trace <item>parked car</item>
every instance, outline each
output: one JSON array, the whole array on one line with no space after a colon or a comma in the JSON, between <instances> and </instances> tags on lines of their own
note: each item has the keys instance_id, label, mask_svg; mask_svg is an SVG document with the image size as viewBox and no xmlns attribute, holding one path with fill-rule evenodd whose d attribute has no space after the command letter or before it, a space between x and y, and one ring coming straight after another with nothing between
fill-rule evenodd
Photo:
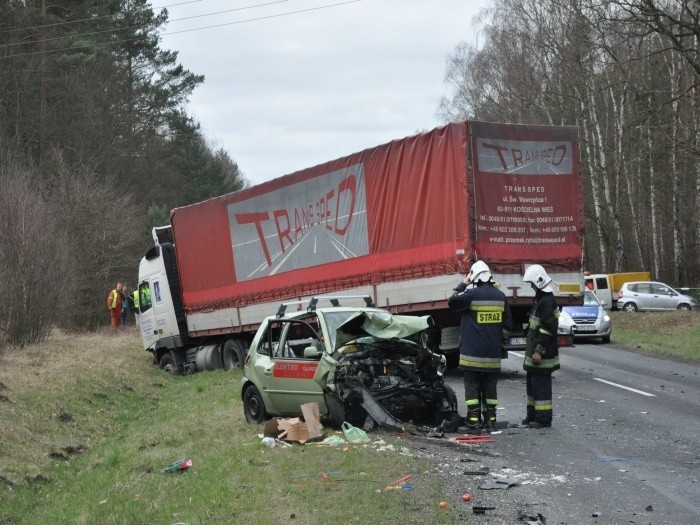
<instances>
[{"instance_id":1,"label":"parked car","mask_svg":"<svg viewBox=\"0 0 700 525\"><path fill-rule=\"evenodd\" d=\"M584 294L584 301L582 306L563 306L560 317L560 329L569 329L575 340L599 338L604 343L609 343L611 338L612 331L611 320L602 303L593 292L586 290Z\"/></svg>"},{"instance_id":2,"label":"parked car","mask_svg":"<svg viewBox=\"0 0 700 525\"><path fill-rule=\"evenodd\" d=\"M643 311L653 311L674 310L679 309L686 310L690 310L694 308L700 308L700 303L694 298L690 296L682 294L664 283L647 281L625 283L619 291L618 306L621 309L628 312Z\"/></svg>"},{"instance_id":3,"label":"parked car","mask_svg":"<svg viewBox=\"0 0 700 525\"><path fill-rule=\"evenodd\" d=\"M413 421L435 426L445 421L458 421L457 398L453 389L444 382L445 357L429 350L426 333L431 324L430 317L393 315L387 311L372 307L341 307L315 308L315 301L305 310L286 313L284 304L276 316L266 317L257 332L246 356L241 393L246 421L259 424L272 416L301 416L300 405L317 401L322 415L338 428L344 421L367 428L390 421L393 426L400 426L402 421Z\"/></svg>"}]
</instances>

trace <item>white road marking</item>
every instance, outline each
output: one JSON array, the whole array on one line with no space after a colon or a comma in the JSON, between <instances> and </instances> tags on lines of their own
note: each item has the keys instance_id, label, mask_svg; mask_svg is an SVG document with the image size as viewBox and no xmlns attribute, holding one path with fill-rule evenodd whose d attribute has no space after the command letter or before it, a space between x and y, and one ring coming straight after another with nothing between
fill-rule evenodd
<instances>
[{"instance_id":1,"label":"white road marking","mask_svg":"<svg viewBox=\"0 0 700 525\"><path fill-rule=\"evenodd\" d=\"M655 397L655 395L650 393L639 390L619 384L599 378L594 378L592 379L612 386L617 387L637 393L649 397Z\"/></svg>"}]
</instances>

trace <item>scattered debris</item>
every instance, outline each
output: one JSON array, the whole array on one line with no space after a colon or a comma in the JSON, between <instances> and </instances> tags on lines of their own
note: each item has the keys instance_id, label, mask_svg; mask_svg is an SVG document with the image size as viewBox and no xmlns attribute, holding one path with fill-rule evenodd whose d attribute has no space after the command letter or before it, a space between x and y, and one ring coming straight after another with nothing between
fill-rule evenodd
<instances>
[{"instance_id":1,"label":"scattered debris","mask_svg":"<svg viewBox=\"0 0 700 525\"><path fill-rule=\"evenodd\" d=\"M347 441L342 437L337 435L333 435L326 438L322 441L318 443L316 444L318 445L343 445L347 444Z\"/></svg>"},{"instance_id":2,"label":"scattered debris","mask_svg":"<svg viewBox=\"0 0 700 525\"><path fill-rule=\"evenodd\" d=\"M342 427L345 437L350 443L369 443L370 441L365 431L359 428L355 427L346 421L347 422L343 422Z\"/></svg>"},{"instance_id":3,"label":"scattered debris","mask_svg":"<svg viewBox=\"0 0 700 525\"><path fill-rule=\"evenodd\" d=\"M61 422L70 422L74 420L73 415L68 412L64 410L62 410L58 416Z\"/></svg>"},{"instance_id":4,"label":"scattered debris","mask_svg":"<svg viewBox=\"0 0 700 525\"><path fill-rule=\"evenodd\" d=\"M291 418L274 418L265 423L264 430L264 436L286 441L305 443L322 437L322 428L320 424L320 415L318 403L309 403L300 406L306 420L304 421L297 417Z\"/></svg>"},{"instance_id":5,"label":"scattered debris","mask_svg":"<svg viewBox=\"0 0 700 525\"><path fill-rule=\"evenodd\" d=\"M473 444L494 443L495 439L491 435L487 434L466 434L464 435L458 436L448 439L448 441L454 442L462 444Z\"/></svg>"},{"instance_id":6,"label":"scattered debris","mask_svg":"<svg viewBox=\"0 0 700 525\"><path fill-rule=\"evenodd\" d=\"M475 514L485 514L487 510L495 510L496 507L490 506L473 506L471 511Z\"/></svg>"},{"instance_id":7,"label":"scattered debris","mask_svg":"<svg viewBox=\"0 0 700 525\"><path fill-rule=\"evenodd\" d=\"M165 473L181 472L188 469L192 467L193 463L191 459L184 458L174 462L166 468L161 471Z\"/></svg>"},{"instance_id":8,"label":"scattered debris","mask_svg":"<svg viewBox=\"0 0 700 525\"><path fill-rule=\"evenodd\" d=\"M493 476L492 478L480 486L478 487L483 490L500 489L507 489L520 484L519 478L515 477L509 477Z\"/></svg>"},{"instance_id":9,"label":"scattered debris","mask_svg":"<svg viewBox=\"0 0 700 525\"><path fill-rule=\"evenodd\" d=\"M518 509L518 520L528 525L546 525L546 519L540 512L535 516L530 515L525 513Z\"/></svg>"},{"instance_id":10,"label":"scattered debris","mask_svg":"<svg viewBox=\"0 0 700 525\"><path fill-rule=\"evenodd\" d=\"M648 505L645 510L648 512L653 512L653 510L654 510L652 505Z\"/></svg>"}]
</instances>

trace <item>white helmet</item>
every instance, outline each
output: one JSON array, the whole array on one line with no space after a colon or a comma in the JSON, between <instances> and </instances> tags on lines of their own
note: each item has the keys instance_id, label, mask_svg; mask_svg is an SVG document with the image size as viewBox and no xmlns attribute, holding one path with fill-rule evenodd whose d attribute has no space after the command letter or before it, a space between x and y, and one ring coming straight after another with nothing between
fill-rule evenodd
<instances>
[{"instance_id":1,"label":"white helmet","mask_svg":"<svg viewBox=\"0 0 700 525\"><path fill-rule=\"evenodd\" d=\"M487 264L482 261L478 260L471 266L469 274L468 272L467 278L472 282L481 282L485 283L493 280L493 277Z\"/></svg>"},{"instance_id":2,"label":"white helmet","mask_svg":"<svg viewBox=\"0 0 700 525\"><path fill-rule=\"evenodd\" d=\"M524 282L528 282L534 285L535 287L544 292L548 292L552 293L554 290L552 286L552 280L542 266L538 264L535 264L528 267L525 272L523 279Z\"/></svg>"}]
</instances>

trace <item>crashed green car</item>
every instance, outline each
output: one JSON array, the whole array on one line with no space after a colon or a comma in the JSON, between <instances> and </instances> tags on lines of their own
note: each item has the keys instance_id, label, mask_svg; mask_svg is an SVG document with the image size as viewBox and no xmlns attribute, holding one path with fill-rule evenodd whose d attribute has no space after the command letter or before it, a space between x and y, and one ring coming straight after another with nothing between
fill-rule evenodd
<instances>
[{"instance_id":1,"label":"crashed green car","mask_svg":"<svg viewBox=\"0 0 700 525\"><path fill-rule=\"evenodd\" d=\"M379 424L402 429L406 422L434 425L457 418L456 393L444 382L445 358L428 349L426 332L431 322L430 317L394 315L384 310L371 307L341 307L315 308L316 301L306 310L287 314L283 304L277 315L265 319L255 336L247 355L241 392L247 422L260 423L272 416L300 416L303 403L318 402L322 415L335 426L341 426L344 421L370 429Z\"/></svg>"}]
</instances>

